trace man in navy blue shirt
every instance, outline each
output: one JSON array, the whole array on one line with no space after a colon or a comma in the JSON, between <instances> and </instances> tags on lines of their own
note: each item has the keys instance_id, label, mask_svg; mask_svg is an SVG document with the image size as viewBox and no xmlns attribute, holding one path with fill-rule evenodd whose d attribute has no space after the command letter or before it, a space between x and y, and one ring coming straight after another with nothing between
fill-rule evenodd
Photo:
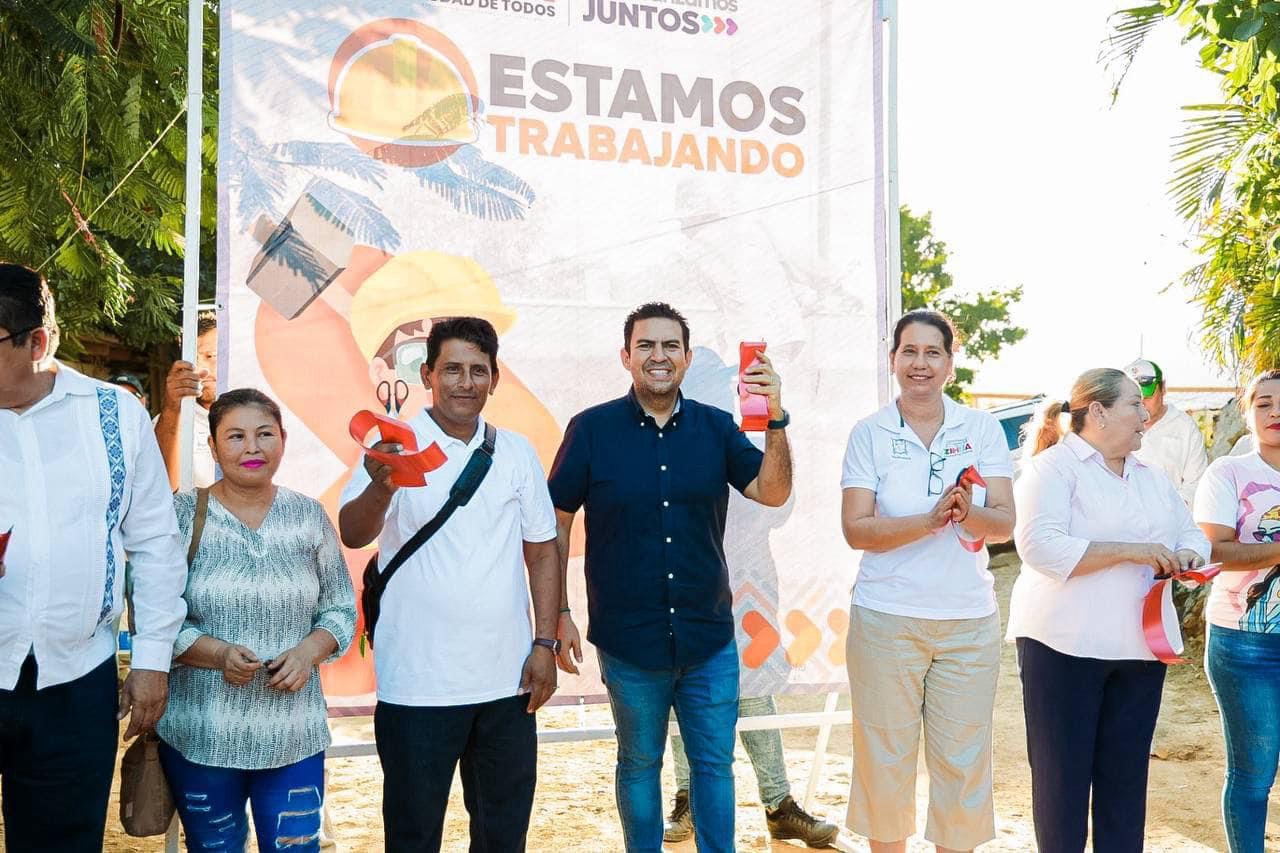
<instances>
[{"instance_id":1,"label":"man in navy blue shirt","mask_svg":"<svg viewBox=\"0 0 1280 853\"><path fill-rule=\"evenodd\" d=\"M596 646L617 729L616 795L627 851L661 851L663 822L660 774L669 714L674 706L691 764L691 796L698 847L702 851L733 850L735 802L732 767L739 680L730 588L723 543L730 484L746 497L768 506L781 506L791 494L792 466L779 378L765 355L744 376L752 392L767 396L770 417L763 454L740 432L728 412L684 398L678 390L691 359L688 324L681 314L666 303L648 303L627 317L621 358L634 383L627 395L581 412L570 421L548 482L556 512L561 564L566 574L570 532L576 512L585 507L589 640ZM579 634L563 599L558 635L563 643L558 662L568 672L578 672L573 657L581 660Z\"/></svg>"}]
</instances>

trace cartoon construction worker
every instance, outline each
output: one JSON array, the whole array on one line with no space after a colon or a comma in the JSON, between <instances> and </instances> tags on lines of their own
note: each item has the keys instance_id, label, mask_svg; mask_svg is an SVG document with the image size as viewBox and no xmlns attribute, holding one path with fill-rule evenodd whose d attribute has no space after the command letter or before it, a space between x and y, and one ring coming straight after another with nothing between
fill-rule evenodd
<instances>
[{"instance_id":1,"label":"cartoon construction worker","mask_svg":"<svg viewBox=\"0 0 1280 853\"><path fill-rule=\"evenodd\" d=\"M502 335L516 322L516 313L503 303L494 282L473 259L422 250L394 256L366 246L355 246L349 264L327 289L344 296L316 300L291 321L263 301L256 316L255 341L258 362L274 393L340 461L345 471L331 483L316 485L313 492L336 520L339 495L350 468L359 463L363 452L346 430L350 416L361 409L391 413L407 421L431 402L429 394L417 374L432 319L466 315L487 318ZM549 469L561 439L561 428L552 415L504 361L498 360L502 381L486 407L486 420L527 435L545 468ZM373 690L372 664L356 650L321 671L329 695L359 695ZM348 565L358 593L368 552L348 551Z\"/></svg>"}]
</instances>

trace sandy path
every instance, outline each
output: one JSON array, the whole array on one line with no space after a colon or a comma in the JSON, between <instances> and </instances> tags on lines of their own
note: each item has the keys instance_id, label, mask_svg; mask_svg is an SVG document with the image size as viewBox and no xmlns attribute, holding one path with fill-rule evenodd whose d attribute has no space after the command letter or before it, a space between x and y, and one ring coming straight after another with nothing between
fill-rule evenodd
<instances>
[{"instance_id":1,"label":"sandy path","mask_svg":"<svg viewBox=\"0 0 1280 853\"><path fill-rule=\"evenodd\" d=\"M1217 712L1199 666L1178 667L1169 675L1153 752L1147 829L1148 851L1225 850L1217 806L1224 762ZM613 742L547 744L540 750L540 780L530 832L529 850L571 853L599 853L623 849L613 798ZM996 801L998 838L983 851L1026 851L1034 849L1020 692L1012 646L1005 647L996 711ZM380 771L375 757L332 760L329 802L334 834L342 851L380 851ZM737 842L740 851L792 851L800 849L784 842L770 845L749 762L739 746L736 768L738 799ZM843 818L850 772L849 727L835 727L812 809L838 822ZM813 757L816 731L791 729L784 737L794 795L802 797ZM446 833L446 851L467 851L467 821L456 783ZM124 837L113 816L108 825L108 851L160 851L164 846L156 839L138 840ZM993 561L1003 614L1018 566L1016 555L1004 554ZM343 720L334 723L338 742L372 741L371 720ZM542 727L561 728L579 725L577 710L559 708L540 714ZM779 703L781 711L820 710L822 697L783 697ZM1273 794L1267 849L1280 849L1280 798ZM596 706L586 711L587 725L608 724L608 710ZM923 828L926 781L922 767L918 815ZM670 769L665 769L664 788L669 797L673 784ZM672 851L694 851L693 842L673 846ZM917 838L911 851L933 850ZM867 849L851 838L851 849Z\"/></svg>"}]
</instances>

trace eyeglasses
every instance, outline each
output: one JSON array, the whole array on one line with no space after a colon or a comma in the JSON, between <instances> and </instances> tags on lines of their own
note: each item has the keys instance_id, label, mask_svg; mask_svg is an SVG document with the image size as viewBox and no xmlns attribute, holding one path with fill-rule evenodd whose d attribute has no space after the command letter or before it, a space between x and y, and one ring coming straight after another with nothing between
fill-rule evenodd
<instances>
[{"instance_id":1,"label":"eyeglasses","mask_svg":"<svg viewBox=\"0 0 1280 853\"><path fill-rule=\"evenodd\" d=\"M946 456L930 451L930 462L928 486L928 496L941 495L945 487L945 483L941 475L941 471L945 462Z\"/></svg>"},{"instance_id":2,"label":"eyeglasses","mask_svg":"<svg viewBox=\"0 0 1280 853\"><path fill-rule=\"evenodd\" d=\"M0 343L2 343L10 341L28 334L41 328L41 326L35 326L26 329L11 333L8 335L0 338Z\"/></svg>"}]
</instances>

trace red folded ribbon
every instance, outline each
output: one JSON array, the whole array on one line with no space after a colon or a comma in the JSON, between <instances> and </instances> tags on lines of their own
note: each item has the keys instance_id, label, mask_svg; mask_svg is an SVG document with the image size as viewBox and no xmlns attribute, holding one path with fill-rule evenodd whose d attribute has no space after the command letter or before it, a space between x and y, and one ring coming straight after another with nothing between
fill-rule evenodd
<instances>
[{"instance_id":1,"label":"red folded ribbon","mask_svg":"<svg viewBox=\"0 0 1280 853\"><path fill-rule=\"evenodd\" d=\"M12 532L12 526L9 530L0 535L0 562L3 562L4 556L8 546Z\"/></svg>"},{"instance_id":2,"label":"red folded ribbon","mask_svg":"<svg viewBox=\"0 0 1280 853\"><path fill-rule=\"evenodd\" d=\"M353 439L362 446L368 456L391 467L393 484L404 487L417 487L427 485L426 474L442 466L447 460L447 456L434 441L424 450L419 451L416 436L411 427L402 421L366 410L355 413L350 422L349 431ZM401 454L374 450L365 444L366 435L375 428L379 431L380 441L399 443L402 448Z\"/></svg>"},{"instance_id":3,"label":"red folded ribbon","mask_svg":"<svg viewBox=\"0 0 1280 853\"><path fill-rule=\"evenodd\" d=\"M1170 578L1158 580L1147 594L1143 602L1142 621L1144 635L1148 647L1159 661L1172 665L1187 663L1180 655L1183 643L1178 615L1172 599L1172 584L1176 581L1185 585L1205 584L1221 572L1221 564L1210 564L1200 569L1177 573Z\"/></svg>"},{"instance_id":4,"label":"red folded ribbon","mask_svg":"<svg viewBox=\"0 0 1280 853\"><path fill-rule=\"evenodd\" d=\"M745 372L757 362L757 356L766 350L766 342L740 342L740 367L738 387L740 409L742 417L740 431L745 432L766 432L769 420L768 401L764 395L752 393L745 381Z\"/></svg>"},{"instance_id":5,"label":"red folded ribbon","mask_svg":"<svg viewBox=\"0 0 1280 853\"><path fill-rule=\"evenodd\" d=\"M985 547L985 538L973 539L966 539L958 522L953 521L952 526L956 536L963 548L970 553L978 553ZM957 478L956 485L980 486L986 490L987 484L975 467L970 464Z\"/></svg>"}]
</instances>

